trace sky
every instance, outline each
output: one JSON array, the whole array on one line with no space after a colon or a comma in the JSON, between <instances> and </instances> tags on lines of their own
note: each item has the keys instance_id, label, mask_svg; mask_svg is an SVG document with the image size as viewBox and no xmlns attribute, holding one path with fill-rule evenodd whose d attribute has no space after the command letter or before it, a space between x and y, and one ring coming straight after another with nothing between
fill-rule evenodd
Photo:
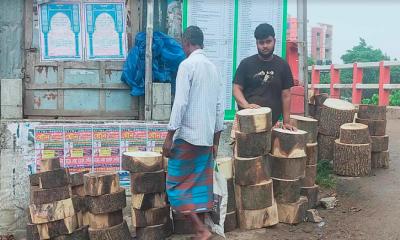
<instances>
[{"instance_id":1,"label":"sky","mask_svg":"<svg viewBox=\"0 0 400 240\"><path fill-rule=\"evenodd\" d=\"M333 63L342 63L340 56L346 53L346 50L351 49L353 46L358 45L360 37L365 39L368 45L381 50L393 59L395 58L400 59L400 0L307 0L309 27L320 23L324 23L333 25ZM292 16L297 16L297 0L288 0L288 14Z\"/></svg>"}]
</instances>

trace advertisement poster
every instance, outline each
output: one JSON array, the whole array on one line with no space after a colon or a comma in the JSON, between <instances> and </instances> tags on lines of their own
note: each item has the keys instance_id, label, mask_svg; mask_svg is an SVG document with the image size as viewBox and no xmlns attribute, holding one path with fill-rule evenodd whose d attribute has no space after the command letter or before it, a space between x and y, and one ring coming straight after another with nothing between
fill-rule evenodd
<instances>
[{"instance_id":1,"label":"advertisement poster","mask_svg":"<svg viewBox=\"0 0 400 240\"><path fill-rule=\"evenodd\" d=\"M42 159L59 158L60 160L61 166L64 166L64 135L63 126L42 126L35 129L34 137L35 141L35 155L37 170L40 170L40 163Z\"/></svg>"},{"instance_id":2,"label":"advertisement poster","mask_svg":"<svg viewBox=\"0 0 400 240\"><path fill-rule=\"evenodd\" d=\"M65 167L70 169L70 172L75 172L88 170L92 170L92 126L64 126L65 144Z\"/></svg>"},{"instance_id":3,"label":"advertisement poster","mask_svg":"<svg viewBox=\"0 0 400 240\"><path fill-rule=\"evenodd\" d=\"M121 125L121 150L123 154L123 152L142 151L146 151L147 141L147 128L146 124L142 123L144 124L126 125Z\"/></svg>"},{"instance_id":4,"label":"advertisement poster","mask_svg":"<svg viewBox=\"0 0 400 240\"><path fill-rule=\"evenodd\" d=\"M120 125L105 125L101 126L97 125L93 127L93 163L94 171L98 172L101 171L120 171Z\"/></svg>"},{"instance_id":5,"label":"advertisement poster","mask_svg":"<svg viewBox=\"0 0 400 240\"><path fill-rule=\"evenodd\" d=\"M164 124L150 124L147 129L148 133L147 145L146 150L149 151L158 152L158 153L162 152L162 147L167 134L167 126Z\"/></svg>"}]
</instances>

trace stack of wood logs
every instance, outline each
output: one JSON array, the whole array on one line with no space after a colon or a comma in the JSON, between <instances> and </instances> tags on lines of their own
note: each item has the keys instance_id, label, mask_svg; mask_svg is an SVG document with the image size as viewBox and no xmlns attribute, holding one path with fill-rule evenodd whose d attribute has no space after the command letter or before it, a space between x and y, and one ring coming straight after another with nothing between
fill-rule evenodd
<instances>
[{"instance_id":1,"label":"stack of wood logs","mask_svg":"<svg viewBox=\"0 0 400 240\"><path fill-rule=\"evenodd\" d=\"M84 186L86 197L86 202L87 212L84 217L84 222L88 222L89 226L89 236L91 240L106 240L129 239L131 238L127 223L123 218L123 210L126 206L126 200L125 189L120 187L118 173L114 172L96 172L92 173L84 174Z\"/></svg>"},{"instance_id":2,"label":"stack of wood logs","mask_svg":"<svg viewBox=\"0 0 400 240\"><path fill-rule=\"evenodd\" d=\"M360 176L364 176L369 174L371 170L371 147L370 138L368 130L368 126L363 124L357 123L348 123L342 125L340 129L340 135L339 139L335 140L334 151L333 169L336 174L344 176L351 176L355 177Z\"/></svg>"},{"instance_id":3,"label":"stack of wood logs","mask_svg":"<svg viewBox=\"0 0 400 240\"><path fill-rule=\"evenodd\" d=\"M311 209L316 207L318 202L318 198L319 186L315 184L317 173L318 147L317 139L318 131L318 122L316 119L300 116L295 115L291 115L290 118L291 124L298 129L303 130L307 132L306 143L306 153L307 157L305 171L305 178L301 182L301 186L300 195L308 197L308 208Z\"/></svg>"},{"instance_id":4,"label":"stack of wood logs","mask_svg":"<svg viewBox=\"0 0 400 240\"><path fill-rule=\"evenodd\" d=\"M356 110L354 105L346 101L332 98L329 98L324 101L319 122L318 147L318 155L319 159L324 160L333 160L333 153L335 140L339 137L340 131L340 127L342 124L349 123L353 122Z\"/></svg>"},{"instance_id":5,"label":"stack of wood logs","mask_svg":"<svg viewBox=\"0 0 400 240\"><path fill-rule=\"evenodd\" d=\"M125 170L130 172L131 178L131 186L132 200L131 204L132 216L132 224L136 229L136 236L138 240L153 240L164 239L172 234L172 225L170 215L170 207L167 202L167 198L165 190L165 175L163 158L161 154L154 152L147 152L139 151L137 152L124 152L122 160L122 168Z\"/></svg>"},{"instance_id":6,"label":"stack of wood logs","mask_svg":"<svg viewBox=\"0 0 400 240\"><path fill-rule=\"evenodd\" d=\"M389 137L386 133L386 106L367 105L361 104L363 105L359 105L359 108L356 120L356 122L368 125L369 131L371 138L371 164L372 168L389 168L389 150L388 152Z\"/></svg>"},{"instance_id":7,"label":"stack of wood logs","mask_svg":"<svg viewBox=\"0 0 400 240\"><path fill-rule=\"evenodd\" d=\"M309 100L309 115L315 119L319 121L320 119L321 113L323 106L324 101L330 96L326 93L322 93L320 94L316 94L310 97Z\"/></svg>"},{"instance_id":8,"label":"stack of wood logs","mask_svg":"<svg viewBox=\"0 0 400 240\"><path fill-rule=\"evenodd\" d=\"M271 109L267 108L260 108L258 109L245 109L237 112L238 126L238 130L235 134L236 141L234 158L235 190L235 196L239 226L242 229L255 229L275 225L279 222L278 217L277 206L273 194L273 183L270 177L270 171L267 156L271 148L271 137L272 119Z\"/></svg>"},{"instance_id":9,"label":"stack of wood logs","mask_svg":"<svg viewBox=\"0 0 400 240\"><path fill-rule=\"evenodd\" d=\"M73 198L72 193L69 173L67 169L61 168L59 158L53 158L51 159L45 159L40 162L40 172L35 174L30 175L30 186L31 184L29 211L29 219L27 227L27 239L33 240L46 239L59 239L57 240L75 239L79 240L88 239L88 231L87 226L83 226L82 219L79 222L77 214L81 209L79 199Z\"/></svg>"},{"instance_id":10,"label":"stack of wood logs","mask_svg":"<svg viewBox=\"0 0 400 240\"><path fill-rule=\"evenodd\" d=\"M304 221L306 212L308 208L308 202L307 197L300 196L300 189L302 184L302 180L305 176L305 168L307 160L306 151L306 144L307 132L302 130L292 131L276 128L272 130L272 150L268 157L271 170L271 174L273 181L273 190L275 198L277 202L279 222L291 224L296 224Z\"/></svg>"}]
</instances>

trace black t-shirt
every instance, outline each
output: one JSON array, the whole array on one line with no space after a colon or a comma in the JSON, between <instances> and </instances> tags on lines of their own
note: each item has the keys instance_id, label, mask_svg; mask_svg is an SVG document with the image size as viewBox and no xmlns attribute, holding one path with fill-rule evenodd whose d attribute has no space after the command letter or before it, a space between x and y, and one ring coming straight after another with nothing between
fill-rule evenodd
<instances>
[{"instance_id":1,"label":"black t-shirt","mask_svg":"<svg viewBox=\"0 0 400 240\"><path fill-rule=\"evenodd\" d=\"M234 83L243 87L243 93L246 100L250 103L259 105L263 107L268 107L272 109L272 120L274 125L278 121L279 117L282 113L282 99L281 94L283 90L291 88L293 85L293 77L288 63L277 55L273 55L273 59L270 61L264 61L259 58L258 54L253 55L242 60L237 69L236 72Z\"/></svg>"}]
</instances>

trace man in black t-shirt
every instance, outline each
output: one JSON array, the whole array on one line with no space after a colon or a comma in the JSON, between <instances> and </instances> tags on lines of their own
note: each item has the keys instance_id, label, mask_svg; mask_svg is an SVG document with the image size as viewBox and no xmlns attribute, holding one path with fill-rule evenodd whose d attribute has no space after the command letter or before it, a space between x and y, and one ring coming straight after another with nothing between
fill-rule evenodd
<instances>
[{"instance_id":1,"label":"man in black t-shirt","mask_svg":"<svg viewBox=\"0 0 400 240\"><path fill-rule=\"evenodd\" d=\"M283 114L283 123L282 128L291 130L295 129L290 124L290 89L293 85L293 77L288 63L283 59L278 56L273 54L276 42L274 29L270 24L264 23L256 27L254 34L258 51L258 54L246 58L242 60L237 69L234 81L233 94L238 105L239 109L251 108L268 107L272 109L272 121L274 126L278 120L280 115Z\"/></svg>"}]
</instances>

